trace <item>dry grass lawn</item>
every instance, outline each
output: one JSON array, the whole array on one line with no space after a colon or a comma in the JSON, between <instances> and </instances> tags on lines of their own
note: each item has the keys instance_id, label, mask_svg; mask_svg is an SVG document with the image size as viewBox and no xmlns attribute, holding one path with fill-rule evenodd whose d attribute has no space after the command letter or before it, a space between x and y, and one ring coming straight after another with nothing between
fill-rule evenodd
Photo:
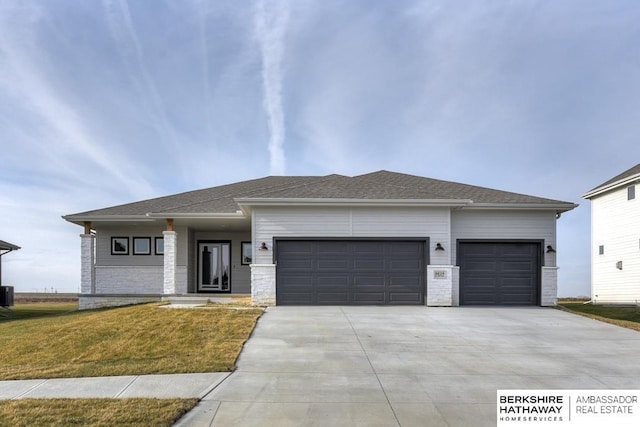
<instances>
[{"instance_id":1,"label":"dry grass lawn","mask_svg":"<svg viewBox=\"0 0 640 427\"><path fill-rule=\"evenodd\" d=\"M131 427L170 426L197 404L197 399L136 399L28 399L0 401L0 426L23 427L54 427L83 426L102 427L123 426Z\"/></svg>"},{"instance_id":2,"label":"dry grass lawn","mask_svg":"<svg viewBox=\"0 0 640 427\"><path fill-rule=\"evenodd\" d=\"M571 302L559 301L558 305L564 309L580 315L619 326L635 330L640 332L640 308L636 307L612 306L608 306L588 304L584 304L581 302Z\"/></svg>"},{"instance_id":3,"label":"dry grass lawn","mask_svg":"<svg viewBox=\"0 0 640 427\"><path fill-rule=\"evenodd\" d=\"M262 310L245 308L237 310L226 307L210 307L198 309L172 309L160 308L158 303L117 308L74 312L66 314L0 322L0 346L3 350L0 368L0 380L20 379L180 373L224 371L231 371L244 343L249 337Z\"/></svg>"}]
</instances>

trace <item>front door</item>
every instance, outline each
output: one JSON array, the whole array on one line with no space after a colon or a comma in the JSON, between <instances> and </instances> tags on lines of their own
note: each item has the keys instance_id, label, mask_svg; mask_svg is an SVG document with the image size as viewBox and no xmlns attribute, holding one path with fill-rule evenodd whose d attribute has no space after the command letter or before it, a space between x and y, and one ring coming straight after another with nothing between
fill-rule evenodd
<instances>
[{"instance_id":1,"label":"front door","mask_svg":"<svg viewBox=\"0 0 640 427\"><path fill-rule=\"evenodd\" d=\"M198 292L213 292L217 291L230 292L230 243L212 242L198 242L198 259L199 263L198 280Z\"/></svg>"}]
</instances>

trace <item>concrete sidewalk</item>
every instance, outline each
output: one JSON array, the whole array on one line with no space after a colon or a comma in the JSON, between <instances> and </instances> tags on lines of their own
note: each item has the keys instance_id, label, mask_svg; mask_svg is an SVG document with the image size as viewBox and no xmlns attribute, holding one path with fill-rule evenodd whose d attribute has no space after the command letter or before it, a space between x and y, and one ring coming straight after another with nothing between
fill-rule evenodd
<instances>
[{"instance_id":1,"label":"concrete sidewalk","mask_svg":"<svg viewBox=\"0 0 640 427\"><path fill-rule=\"evenodd\" d=\"M229 376L228 373L203 373L156 375L124 376L77 378L46 379L0 381L0 399L41 398L130 398L139 397L162 398L203 398Z\"/></svg>"}]
</instances>

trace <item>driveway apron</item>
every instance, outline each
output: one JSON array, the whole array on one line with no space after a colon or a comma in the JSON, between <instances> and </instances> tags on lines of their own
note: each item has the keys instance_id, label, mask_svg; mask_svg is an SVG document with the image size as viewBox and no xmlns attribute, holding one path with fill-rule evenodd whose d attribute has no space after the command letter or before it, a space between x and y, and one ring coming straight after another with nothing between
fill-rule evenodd
<instances>
[{"instance_id":1,"label":"driveway apron","mask_svg":"<svg viewBox=\"0 0 640 427\"><path fill-rule=\"evenodd\" d=\"M496 421L496 390L502 389L640 389L640 365L636 362L640 349L640 333L549 308L341 307L285 307L270 307L261 318L240 356L237 369L177 425L188 426L337 426L494 426Z\"/></svg>"}]
</instances>

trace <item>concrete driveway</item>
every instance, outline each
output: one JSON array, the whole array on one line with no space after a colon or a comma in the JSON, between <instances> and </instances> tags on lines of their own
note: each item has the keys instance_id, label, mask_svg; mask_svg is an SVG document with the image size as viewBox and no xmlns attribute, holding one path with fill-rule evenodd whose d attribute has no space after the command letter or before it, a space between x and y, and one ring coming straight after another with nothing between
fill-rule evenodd
<instances>
[{"instance_id":1,"label":"concrete driveway","mask_svg":"<svg viewBox=\"0 0 640 427\"><path fill-rule=\"evenodd\" d=\"M206 397L197 410L184 419L182 425L245 426L337 426L494 426L496 421L496 389L640 389L640 333L548 308L328 307L274 307L267 310L241 354L237 371Z\"/></svg>"}]
</instances>

